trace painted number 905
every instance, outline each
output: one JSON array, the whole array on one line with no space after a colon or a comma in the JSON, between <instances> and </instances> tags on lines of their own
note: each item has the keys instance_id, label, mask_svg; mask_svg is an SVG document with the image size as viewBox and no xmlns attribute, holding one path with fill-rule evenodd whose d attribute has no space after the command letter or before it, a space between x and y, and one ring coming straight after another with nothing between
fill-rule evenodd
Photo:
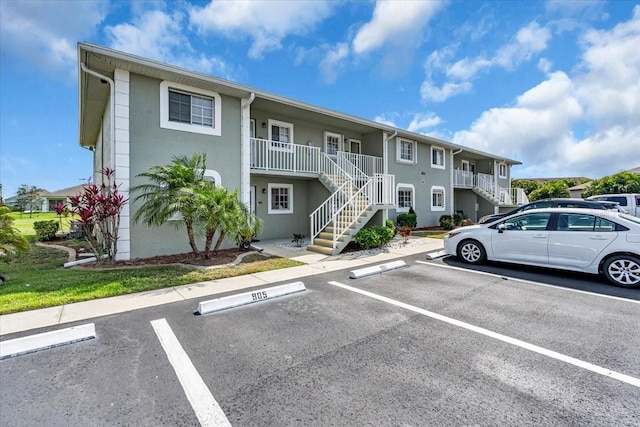
<instances>
[{"instance_id":1,"label":"painted number 905","mask_svg":"<svg viewBox=\"0 0 640 427\"><path fill-rule=\"evenodd\" d=\"M252 300L255 301L263 300L267 298L267 294L266 291L262 291L260 292L252 293L251 296L252 296Z\"/></svg>"}]
</instances>

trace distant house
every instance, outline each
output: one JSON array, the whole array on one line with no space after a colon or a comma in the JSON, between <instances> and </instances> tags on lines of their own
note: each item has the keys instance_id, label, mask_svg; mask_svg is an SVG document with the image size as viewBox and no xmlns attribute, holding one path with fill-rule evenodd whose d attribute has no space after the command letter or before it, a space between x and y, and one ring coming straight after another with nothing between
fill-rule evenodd
<instances>
[{"instance_id":1,"label":"distant house","mask_svg":"<svg viewBox=\"0 0 640 427\"><path fill-rule=\"evenodd\" d=\"M83 190L83 184L74 186L55 191L56 192L43 192L41 202L41 211L46 212L55 211L56 205L61 204L70 204L70 198L82 192Z\"/></svg>"},{"instance_id":2,"label":"distant house","mask_svg":"<svg viewBox=\"0 0 640 427\"><path fill-rule=\"evenodd\" d=\"M591 186L592 181L589 181L569 188L569 190L571 197L580 198L584 197L583 196L583 192L588 188ZM624 171L625 172L629 172L637 174L640 174L640 166L635 168Z\"/></svg>"}]
</instances>

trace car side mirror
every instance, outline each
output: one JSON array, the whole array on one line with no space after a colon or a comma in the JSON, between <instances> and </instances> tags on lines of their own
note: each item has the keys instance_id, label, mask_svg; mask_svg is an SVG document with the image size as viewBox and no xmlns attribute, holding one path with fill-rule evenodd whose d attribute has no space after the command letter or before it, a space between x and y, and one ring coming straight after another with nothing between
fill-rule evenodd
<instances>
[{"instance_id":1,"label":"car side mirror","mask_svg":"<svg viewBox=\"0 0 640 427\"><path fill-rule=\"evenodd\" d=\"M504 224L504 223L497 225L498 234L499 233L503 233L506 228Z\"/></svg>"}]
</instances>

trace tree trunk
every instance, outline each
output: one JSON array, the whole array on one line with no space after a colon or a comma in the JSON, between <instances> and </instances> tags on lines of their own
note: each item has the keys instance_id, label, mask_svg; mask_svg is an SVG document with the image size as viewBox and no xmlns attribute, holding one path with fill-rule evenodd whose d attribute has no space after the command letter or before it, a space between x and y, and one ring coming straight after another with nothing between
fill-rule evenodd
<instances>
[{"instance_id":1,"label":"tree trunk","mask_svg":"<svg viewBox=\"0 0 640 427\"><path fill-rule=\"evenodd\" d=\"M216 253L221 245L222 241L223 241L225 236L225 232L223 231L221 231L218 239L214 248L213 252Z\"/></svg>"},{"instance_id":2,"label":"tree trunk","mask_svg":"<svg viewBox=\"0 0 640 427\"><path fill-rule=\"evenodd\" d=\"M187 230L189 241L190 246L192 249L193 254L195 258L199 258L199 252L196 245L195 240L193 228L193 225L191 221L185 221L185 223Z\"/></svg>"},{"instance_id":3,"label":"tree trunk","mask_svg":"<svg viewBox=\"0 0 640 427\"><path fill-rule=\"evenodd\" d=\"M207 259L211 258L210 257L210 251L214 236L215 236L216 231L216 227L211 228L213 229L208 229L206 233L206 239L204 251L204 257Z\"/></svg>"}]
</instances>

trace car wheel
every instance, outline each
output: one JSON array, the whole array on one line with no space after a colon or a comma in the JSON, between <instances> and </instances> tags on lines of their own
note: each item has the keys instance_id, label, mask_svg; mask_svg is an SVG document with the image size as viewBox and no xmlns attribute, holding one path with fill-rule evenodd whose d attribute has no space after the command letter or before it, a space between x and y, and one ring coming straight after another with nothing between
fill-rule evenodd
<instances>
[{"instance_id":1,"label":"car wheel","mask_svg":"<svg viewBox=\"0 0 640 427\"><path fill-rule=\"evenodd\" d=\"M485 261L486 257L486 252L483 246L478 241L474 240L463 240L458 246L457 251L457 255L459 259L466 263L471 264L479 264Z\"/></svg>"},{"instance_id":2,"label":"car wheel","mask_svg":"<svg viewBox=\"0 0 640 427\"><path fill-rule=\"evenodd\" d=\"M605 277L612 283L617 286L632 288L640 287L640 258L632 255L616 255L606 260L602 270Z\"/></svg>"}]
</instances>

